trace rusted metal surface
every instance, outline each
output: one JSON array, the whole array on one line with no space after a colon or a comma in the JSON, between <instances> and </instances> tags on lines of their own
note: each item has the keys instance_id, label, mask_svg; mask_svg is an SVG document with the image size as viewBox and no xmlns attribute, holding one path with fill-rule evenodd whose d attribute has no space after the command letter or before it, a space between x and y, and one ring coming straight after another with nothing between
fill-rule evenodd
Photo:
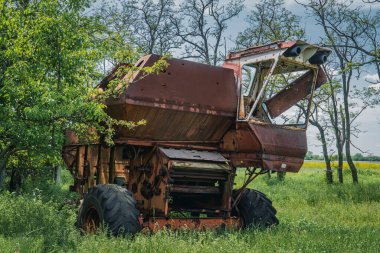
<instances>
[{"instance_id":1,"label":"rusted metal surface","mask_svg":"<svg viewBox=\"0 0 380 253\"><path fill-rule=\"evenodd\" d=\"M210 161L221 162L225 162L227 161L221 154L217 152L201 151L197 150L177 149L160 147L159 150L166 156L171 159L182 159L191 160Z\"/></svg>"},{"instance_id":2,"label":"rusted metal surface","mask_svg":"<svg viewBox=\"0 0 380 253\"><path fill-rule=\"evenodd\" d=\"M212 66L183 60L168 59L169 67L159 75L154 74L141 78L141 74L137 74L135 79L121 96L116 99L109 99L106 103L108 107L107 112L114 118L132 121L146 120L147 124L133 130L121 129L118 137L124 137L151 140L190 141L202 141L219 140L222 136L234 122L237 100L233 71L225 68ZM160 58L156 55L151 55L143 58L139 61L140 67L151 66Z\"/></svg>"},{"instance_id":3,"label":"rusted metal surface","mask_svg":"<svg viewBox=\"0 0 380 253\"><path fill-rule=\"evenodd\" d=\"M234 117L228 116L228 117L220 115L207 114L206 111L202 113L200 109L194 109L194 112L186 111L181 111L182 106L177 109L161 108L159 105L141 106L129 104L119 105L112 104L107 107L110 113L114 118L137 122L144 119L147 123L134 129L129 129L123 128L118 130L118 137L138 139L148 141L208 141L219 141L227 130L231 127L234 122Z\"/></svg>"},{"instance_id":4,"label":"rusted metal surface","mask_svg":"<svg viewBox=\"0 0 380 253\"><path fill-rule=\"evenodd\" d=\"M172 104L180 106L188 106L193 107L194 111L190 109L191 112L197 112L196 108L202 108L210 110L210 113L220 114L224 113L234 116L236 105L236 92L232 83L234 83L234 76L231 70L220 67L216 67L184 60L170 59L168 61L169 66L164 72L157 75L152 74L136 81L129 86L124 95L119 98L122 101L127 98L138 101L139 100L149 102L158 103L162 102L165 105ZM150 55L140 67L151 66L160 56L154 55ZM218 94L223 94L223 96L218 96Z\"/></svg>"},{"instance_id":5,"label":"rusted metal surface","mask_svg":"<svg viewBox=\"0 0 380 253\"><path fill-rule=\"evenodd\" d=\"M272 118L276 118L277 117L290 108L302 99L306 98L312 91L312 83L314 76L314 71L310 70L290 84L287 88L281 91L271 98L265 101L265 103ZM317 77L316 88L320 87L322 84L326 83L327 79L323 69L319 68Z\"/></svg>"},{"instance_id":6,"label":"rusted metal surface","mask_svg":"<svg viewBox=\"0 0 380 253\"><path fill-rule=\"evenodd\" d=\"M172 148L178 148L195 150L212 151L217 151L220 141L165 141L143 140L141 140L130 138L119 138L113 142L121 145L125 145L144 146L151 147L156 146Z\"/></svg>"},{"instance_id":7,"label":"rusted metal surface","mask_svg":"<svg viewBox=\"0 0 380 253\"><path fill-rule=\"evenodd\" d=\"M250 122L249 125L252 131L257 138L260 143L262 152L264 154L271 154L280 156L299 157L304 157L307 150L306 131L305 129L301 129L283 126L279 126L266 124L259 124Z\"/></svg>"},{"instance_id":8,"label":"rusted metal surface","mask_svg":"<svg viewBox=\"0 0 380 253\"><path fill-rule=\"evenodd\" d=\"M67 129L65 132L65 145L70 145L79 143L78 142L78 138L74 131L70 130Z\"/></svg>"},{"instance_id":9,"label":"rusted metal surface","mask_svg":"<svg viewBox=\"0 0 380 253\"><path fill-rule=\"evenodd\" d=\"M311 51L311 55L307 55L307 60L314 54L318 51L322 52L326 52L328 54L332 51L328 48L321 47L314 45L312 45L302 41L277 41L266 45L254 46L249 48L234 52L229 53L226 58L226 62L234 61L237 60L241 60L246 57L254 55L256 56L260 56L267 53L272 54L277 51L281 51L285 52L288 49L296 45L299 45L303 51L307 50ZM310 50L311 48L314 50ZM261 59L264 60L266 59Z\"/></svg>"},{"instance_id":10,"label":"rusted metal surface","mask_svg":"<svg viewBox=\"0 0 380 253\"><path fill-rule=\"evenodd\" d=\"M286 42L281 41L229 54L222 68L182 60L168 59L169 67L157 75L153 74L146 76L141 72L135 73L125 92L116 98L106 100L107 112L113 118L136 122L144 119L147 123L134 129L116 128L115 145L110 147L101 142L93 144L82 144L75 134L68 131L66 145L63 151L63 157L74 178L73 189L82 195L91 187L97 184L116 183L125 187L132 193L141 216L141 224L153 231L166 227L174 229L184 228L199 229L223 227L238 228L242 225L239 217L231 217L232 205L236 205L239 199L232 195L235 173L238 167L259 168L263 170L297 172L301 167L307 150L306 129L274 124L272 120L266 113L266 107L271 117L276 117L307 96L313 96L313 86L317 88L326 81L326 76L320 67L307 61L316 53L328 51L323 48L298 41ZM265 86L265 79L268 75L301 70L311 70L287 88L267 101L263 90ZM242 95L242 66L246 64L250 64L261 74L250 82L256 90ZM141 67L152 66L159 56L149 55L140 59L136 64ZM187 213L197 217L202 214L212 218L169 218L172 212ZM99 88L106 89L108 82L115 78L117 71L117 67L100 83ZM303 53L299 55L289 52L297 46ZM312 71L318 71L317 82L313 79ZM257 176L252 174L251 179Z\"/></svg>"},{"instance_id":11,"label":"rusted metal surface","mask_svg":"<svg viewBox=\"0 0 380 253\"><path fill-rule=\"evenodd\" d=\"M295 44L296 44L296 41L292 41L286 42L282 41L278 41L266 45L258 46L251 47L247 49L238 51L236 52L232 52L226 57L226 61L232 60L235 59L240 59L245 56L250 55L255 55L264 53L268 52L272 52L279 49L284 49L289 48Z\"/></svg>"},{"instance_id":12,"label":"rusted metal surface","mask_svg":"<svg viewBox=\"0 0 380 253\"><path fill-rule=\"evenodd\" d=\"M301 168L304 161L304 157L280 156L272 155L268 154L264 154L262 159L263 163L263 168L269 169L273 171L290 172L298 172Z\"/></svg>"},{"instance_id":13,"label":"rusted metal surface","mask_svg":"<svg viewBox=\"0 0 380 253\"><path fill-rule=\"evenodd\" d=\"M230 168L226 162L215 161L201 162L196 161L192 160L192 156L187 160L172 160L171 163L171 167L176 168L180 168L192 170L200 169L205 170L230 170Z\"/></svg>"},{"instance_id":14,"label":"rusted metal surface","mask_svg":"<svg viewBox=\"0 0 380 253\"><path fill-rule=\"evenodd\" d=\"M170 192L180 193L184 193L203 194L219 194L221 193L221 189L217 187L211 186L184 186L179 185L170 187Z\"/></svg>"},{"instance_id":15,"label":"rusted metal surface","mask_svg":"<svg viewBox=\"0 0 380 253\"><path fill-rule=\"evenodd\" d=\"M236 126L236 128L229 131L224 137L221 143L221 147L222 152L245 153L249 152L255 154L260 154L261 146L259 141L252 131L247 122L239 122Z\"/></svg>"},{"instance_id":16,"label":"rusted metal surface","mask_svg":"<svg viewBox=\"0 0 380 253\"><path fill-rule=\"evenodd\" d=\"M248 124L259 141L261 146L262 159L263 163L263 168L276 171L282 171L297 172L302 166L304 155L305 157L307 151L306 130L304 129L299 129L288 127L263 124L256 124L250 123Z\"/></svg>"},{"instance_id":17,"label":"rusted metal surface","mask_svg":"<svg viewBox=\"0 0 380 253\"><path fill-rule=\"evenodd\" d=\"M283 171L296 172L301 168L304 157L307 151L306 130L292 127L280 126L259 122L246 122L239 123L239 129L236 131L232 131L224 137L222 148L224 156L228 157L234 166L251 166L278 171Z\"/></svg>"},{"instance_id":18,"label":"rusted metal surface","mask_svg":"<svg viewBox=\"0 0 380 253\"><path fill-rule=\"evenodd\" d=\"M227 219L219 218L150 218L149 221L142 223L142 226L148 228L152 231L155 232L163 228L167 228L175 230L182 229L200 230L211 229L223 228L232 229L238 229L242 226L240 219L236 217L232 217Z\"/></svg>"}]
</instances>

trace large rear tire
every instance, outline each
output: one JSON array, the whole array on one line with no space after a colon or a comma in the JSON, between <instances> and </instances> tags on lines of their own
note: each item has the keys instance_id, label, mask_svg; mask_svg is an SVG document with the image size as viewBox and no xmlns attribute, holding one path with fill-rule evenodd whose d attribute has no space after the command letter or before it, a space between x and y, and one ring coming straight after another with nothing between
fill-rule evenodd
<instances>
[{"instance_id":1,"label":"large rear tire","mask_svg":"<svg viewBox=\"0 0 380 253\"><path fill-rule=\"evenodd\" d=\"M270 227L279 223L278 219L276 217L277 210L272 206L272 202L266 197L266 195L256 190L249 189L245 189L243 193L235 211L240 218L242 222L243 228L257 227L264 228Z\"/></svg>"},{"instance_id":2,"label":"large rear tire","mask_svg":"<svg viewBox=\"0 0 380 253\"><path fill-rule=\"evenodd\" d=\"M97 229L103 225L105 225L111 234L115 236L120 235L129 235L137 233L141 228L138 219L139 212L136 207L136 202L132 195L128 190L117 185L109 184L99 185L89 189L88 193L85 196L79 211L77 223L78 227L87 233L94 233Z\"/></svg>"}]
</instances>

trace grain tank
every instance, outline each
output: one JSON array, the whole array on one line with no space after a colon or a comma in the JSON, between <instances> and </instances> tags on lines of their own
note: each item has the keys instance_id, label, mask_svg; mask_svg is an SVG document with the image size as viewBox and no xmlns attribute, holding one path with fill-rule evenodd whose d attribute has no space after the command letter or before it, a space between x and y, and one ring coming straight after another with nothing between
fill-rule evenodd
<instances>
[{"instance_id":1,"label":"grain tank","mask_svg":"<svg viewBox=\"0 0 380 253\"><path fill-rule=\"evenodd\" d=\"M299 41L280 41L230 53L222 66L212 66L179 59L169 59L167 68L157 74L145 75L141 72L134 75L127 89L120 96L106 100L107 112L112 118L133 121L145 120L147 124L131 129L123 128L117 129L114 139L115 145L110 147L101 142L86 144L76 143L73 137L63 150L63 157L74 178L73 190L80 193L83 200L78 216L78 226L85 231L92 231L105 223L113 234L133 234L145 228L155 231L164 227L211 228L223 227L242 228L253 226L267 227L278 223L272 203L262 192L246 188L258 175L269 172L298 172L302 165L307 149L306 131L314 90L326 82L326 77L320 65L326 61L331 50ZM142 68L152 66L161 56L149 55L141 58L135 65ZM238 170L245 170L246 176L242 184L235 187L234 182ZM115 70L100 83L99 88L105 89L114 76Z\"/></svg>"}]
</instances>

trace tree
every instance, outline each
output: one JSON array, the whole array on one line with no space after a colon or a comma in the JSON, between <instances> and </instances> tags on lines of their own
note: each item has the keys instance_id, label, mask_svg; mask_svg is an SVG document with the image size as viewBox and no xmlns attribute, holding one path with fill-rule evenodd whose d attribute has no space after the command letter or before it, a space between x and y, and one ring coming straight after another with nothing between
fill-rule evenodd
<instances>
[{"instance_id":1,"label":"tree","mask_svg":"<svg viewBox=\"0 0 380 253\"><path fill-rule=\"evenodd\" d=\"M175 35L175 28L170 18L174 15L174 9L175 5L173 0L159 0L155 1L151 0L144 0L140 1L132 0L125 1L117 0L119 1L104 2L98 13L99 18L115 33L120 35L120 39L133 45L143 54L151 54L153 53L163 55L172 51L180 46L179 39Z\"/></svg>"},{"instance_id":2,"label":"tree","mask_svg":"<svg viewBox=\"0 0 380 253\"><path fill-rule=\"evenodd\" d=\"M376 53L371 57L375 58L367 62L366 60L370 55L366 54L368 43L366 36L367 30L377 26L369 13L364 12L360 7L352 8L349 3L344 3L334 0L330 1L324 0L312 0L302 5L306 7L316 19L318 25L322 26L325 36L325 43L333 49L334 54L337 58L337 64L333 68L339 70L340 78L342 85L344 133L346 158L352 174L352 179L354 183L358 183L358 176L356 167L351 158L352 134L359 129L352 126L353 122L368 105L360 106L359 111L354 111L355 100L351 98L353 87L352 81L355 76L359 76L361 68L365 64L376 61ZM365 93L372 96L370 91L365 91ZM369 99L362 100L365 105Z\"/></svg>"},{"instance_id":3,"label":"tree","mask_svg":"<svg viewBox=\"0 0 380 253\"><path fill-rule=\"evenodd\" d=\"M139 19L136 23L134 31L134 35L136 38L136 42L143 52L150 54L155 53L163 55L170 52L171 50L179 47L179 42L175 35L175 28L170 19L174 14L174 2L171 0L159 0L157 4L150 0L145 0L139 5L134 5L133 8L137 11L141 13Z\"/></svg>"},{"instance_id":4,"label":"tree","mask_svg":"<svg viewBox=\"0 0 380 253\"><path fill-rule=\"evenodd\" d=\"M353 155L353 160L356 161L363 161L364 160L364 156L360 153L357 153Z\"/></svg>"},{"instance_id":5,"label":"tree","mask_svg":"<svg viewBox=\"0 0 380 253\"><path fill-rule=\"evenodd\" d=\"M101 26L98 25L94 34L94 39L98 45L102 45L103 50L102 55L102 64L101 64L103 75L107 75L107 70L112 66L117 66L120 62L132 64L137 60L139 55L134 53L136 47L134 43L133 32L133 24L137 21L138 17L135 11L133 11L129 5L119 3L112 1L110 2L104 1L98 10L95 7L95 16Z\"/></svg>"},{"instance_id":6,"label":"tree","mask_svg":"<svg viewBox=\"0 0 380 253\"><path fill-rule=\"evenodd\" d=\"M345 123L343 113L342 105L338 103L337 94L341 91L341 86L339 82L333 80L332 74L328 72L326 68L324 68L328 81L329 95L329 99L330 103L326 106L327 113L329 116L329 120L334 132L336 149L337 153L338 161L337 171L339 183L343 183L343 159L344 161L343 151L345 140Z\"/></svg>"},{"instance_id":7,"label":"tree","mask_svg":"<svg viewBox=\"0 0 380 253\"><path fill-rule=\"evenodd\" d=\"M329 128L328 121L326 118L326 114L323 110L327 107L328 108L330 96L328 93L328 88L327 90L325 85L320 87L313 99L313 110L310 116L309 123L317 128L319 132L318 138L322 146L323 156L326 166L326 179L328 183L333 183L333 173L331 165L331 157L328 150L329 143L328 142ZM303 107L304 113L306 113L305 109Z\"/></svg>"},{"instance_id":8,"label":"tree","mask_svg":"<svg viewBox=\"0 0 380 253\"><path fill-rule=\"evenodd\" d=\"M60 151L57 144L63 142L62 127L69 127L69 125L86 123L90 116L99 113L100 106L95 103L87 103L86 95L89 91L87 85L76 85L85 78L89 80L94 73L92 63L94 56L90 50L91 46L88 34L83 25L88 22L87 18L82 17L78 14L86 7L86 3L76 5L69 1L2 1L0 5L1 19L1 32L3 36L0 45L1 50L0 57L3 63L1 67L0 96L1 103L0 117L1 121L0 130L1 139L0 150L0 170L4 180L5 169L9 162L16 163L21 154L28 154L29 160L48 162L52 164L57 164ZM46 159L36 159L42 157L43 154Z\"/></svg>"},{"instance_id":9,"label":"tree","mask_svg":"<svg viewBox=\"0 0 380 253\"><path fill-rule=\"evenodd\" d=\"M225 31L226 31L228 22L242 11L243 5L243 0L231 0L225 5L221 4L219 0L189 0L191 1L186 1L181 5L177 14L172 20L177 35L185 46L185 52L183 58L192 58L201 62L212 65L216 65L224 57L220 50L223 46L222 38Z\"/></svg>"},{"instance_id":10,"label":"tree","mask_svg":"<svg viewBox=\"0 0 380 253\"><path fill-rule=\"evenodd\" d=\"M240 32L236 39L236 44L238 48L246 48L254 45L258 45L280 40L295 40L302 39L305 31L300 24L300 19L290 11L285 8L284 4L284 0L265 0L256 4L254 8L248 16L247 15L246 21L249 27L242 32Z\"/></svg>"},{"instance_id":11,"label":"tree","mask_svg":"<svg viewBox=\"0 0 380 253\"><path fill-rule=\"evenodd\" d=\"M64 129L73 129L88 141L99 136L88 134L90 129L96 129L98 133L103 133L108 141L113 133L113 125L119 125L131 127L137 123L117 121L109 117L105 112L102 102L110 92L101 93L94 87L101 74L97 65L107 52L98 39L106 28L101 26L94 17L82 14L89 5L90 1L55 0L25 1L12 1L0 0L0 60L0 186L2 188L6 174L10 174L14 183L14 168L21 168L25 167L41 170L43 174L49 174L48 170L54 169L61 164L61 152L64 141ZM25 168L21 173L30 173Z\"/></svg>"}]
</instances>

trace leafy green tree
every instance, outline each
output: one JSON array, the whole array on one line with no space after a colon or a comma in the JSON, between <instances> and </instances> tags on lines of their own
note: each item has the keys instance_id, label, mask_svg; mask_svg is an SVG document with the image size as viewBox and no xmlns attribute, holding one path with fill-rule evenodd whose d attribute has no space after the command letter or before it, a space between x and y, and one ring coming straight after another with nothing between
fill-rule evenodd
<instances>
[{"instance_id":1,"label":"leafy green tree","mask_svg":"<svg viewBox=\"0 0 380 253\"><path fill-rule=\"evenodd\" d=\"M64 130L71 129L81 136L86 136L85 141L92 141L99 137L88 132L105 134L107 142L112 142L113 125L132 127L139 123L112 120L105 112L103 101L109 96L121 91L120 87L115 91L116 84L101 94L95 85L102 75L99 66L102 61L111 57L117 61L134 60L135 56L129 46L122 43L116 47L110 47L112 38L119 36L109 32L95 16L84 15L91 1L59 0L30 0L16 1L0 0L0 142L0 186L2 186L7 172L12 168L23 166L44 170L43 173L49 174L47 170L52 169L61 164L61 152L64 141ZM148 74L155 72L153 68L147 70Z\"/></svg>"},{"instance_id":2,"label":"leafy green tree","mask_svg":"<svg viewBox=\"0 0 380 253\"><path fill-rule=\"evenodd\" d=\"M84 1L80 4L73 1L0 1L1 24L0 61L3 63L0 70L1 79L0 84L0 136L0 171L4 178L5 168L10 161L15 164L20 154L27 153L27 158L39 165L43 163L55 164L59 162L59 148L63 142L63 128L88 128L94 121L92 115L100 121L104 116L99 103L89 101L88 97L92 87L91 79L96 78L94 62L97 56L85 24L90 21L79 13L88 5Z\"/></svg>"},{"instance_id":3,"label":"leafy green tree","mask_svg":"<svg viewBox=\"0 0 380 253\"><path fill-rule=\"evenodd\" d=\"M352 158L354 161L363 161L364 160L364 156L360 153L357 153L353 155Z\"/></svg>"}]
</instances>

